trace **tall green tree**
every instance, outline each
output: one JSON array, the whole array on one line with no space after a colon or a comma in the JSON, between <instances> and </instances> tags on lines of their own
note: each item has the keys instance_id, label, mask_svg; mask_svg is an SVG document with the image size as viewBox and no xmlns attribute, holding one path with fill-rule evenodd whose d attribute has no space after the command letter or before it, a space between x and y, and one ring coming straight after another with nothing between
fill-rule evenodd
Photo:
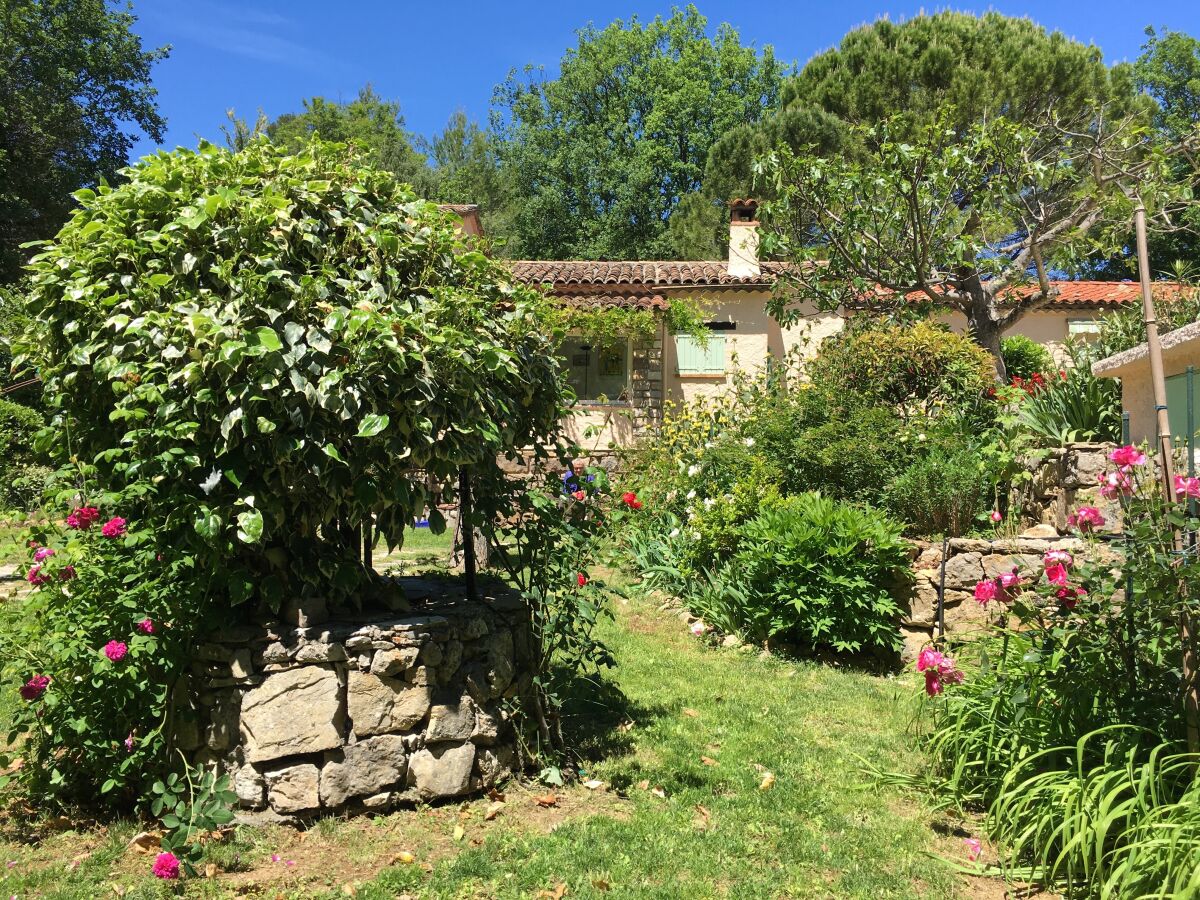
<instances>
[{"instance_id":1,"label":"tall green tree","mask_svg":"<svg viewBox=\"0 0 1200 900\"><path fill-rule=\"evenodd\" d=\"M442 132L419 144L433 168L432 176L434 183L432 198L445 202L479 204L484 231L503 253L510 227L512 194L508 180L499 163L495 137L459 110L451 116Z\"/></svg>"},{"instance_id":2,"label":"tall green tree","mask_svg":"<svg viewBox=\"0 0 1200 900\"><path fill-rule=\"evenodd\" d=\"M797 302L808 302L828 311L850 304L905 309L917 298L962 312L975 340L994 354L998 381L1006 380L999 338L1024 315L1056 296L1049 273L1095 255L1109 259L1128 243L1133 207L1144 202L1154 221L1167 221L1175 208L1191 204L1191 186L1175 177L1173 160L1200 151L1200 134L1165 147L1154 140L1151 128L1136 111L1122 114L1111 105L1045 109L1038 120L987 119L960 131L952 107L916 130L898 116L873 126L854 125L849 136L859 153L837 157L781 149L766 158L760 169L773 180L775 199L766 204L767 247L797 262L770 311L785 323L797 315Z\"/></svg>"},{"instance_id":3,"label":"tall green tree","mask_svg":"<svg viewBox=\"0 0 1200 900\"><path fill-rule=\"evenodd\" d=\"M60 228L74 204L71 192L104 179L112 180L126 163L138 131L160 142L166 125L156 106L156 91L151 84L151 68L169 53L166 47L146 51L132 28L136 20L129 7L119 8L108 0L0 0L0 283L15 279L27 254L19 248L23 242L51 237Z\"/></svg>"},{"instance_id":4,"label":"tall green tree","mask_svg":"<svg viewBox=\"0 0 1200 900\"><path fill-rule=\"evenodd\" d=\"M399 181L412 185L419 196L429 197L433 190L433 178L425 157L415 146L416 138L407 130L399 103L383 99L368 83L359 92L355 99L345 103L318 96L303 100L303 112L283 114L266 126L266 132L272 142L289 150L300 150L316 134L324 140L356 144L365 151L367 163L394 174ZM243 131L234 119L233 130L226 138L236 142Z\"/></svg>"},{"instance_id":5,"label":"tall green tree","mask_svg":"<svg viewBox=\"0 0 1200 900\"><path fill-rule=\"evenodd\" d=\"M720 135L740 125L753 124L776 105L784 71L768 45L760 52L741 44L737 31L724 24L710 37L707 20L691 5L665 19L617 21L600 30L590 26L579 32L578 44L562 57L559 77L549 80L533 67L511 74L497 90L492 109L499 159L515 194L512 220L512 250L519 254L552 258L672 257L678 254L667 220L683 199L700 190L710 148Z\"/></svg>"},{"instance_id":6,"label":"tall green tree","mask_svg":"<svg viewBox=\"0 0 1200 900\"><path fill-rule=\"evenodd\" d=\"M1154 122L1166 140L1180 140L1200 127L1200 40L1183 32L1165 31L1160 35L1152 28L1147 28L1147 41L1133 67L1138 87L1158 103ZM1157 273L1171 272L1200 266L1200 209L1191 206L1174 224L1173 230L1153 234L1149 243L1151 268ZM1196 162L1181 159L1176 162L1177 175L1182 181L1192 177ZM1111 274L1126 276L1133 274L1133 268L1125 258L1117 258L1110 267Z\"/></svg>"},{"instance_id":7,"label":"tall green tree","mask_svg":"<svg viewBox=\"0 0 1200 900\"><path fill-rule=\"evenodd\" d=\"M753 184L752 163L755 158L782 145L793 151L814 149L831 157L845 153L850 127L892 119L890 133L901 138L905 132L918 133L945 109L954 110L948 126L960 133L999 114L1016 123L1038 120L1050 105L1062 110L1085 107L1092 101L1133 97L1132 75L1128 67L1107 68L1098 48L1079 43L1024 18L1012 18L993 11L981 16L956 11L916 16L898 23L883 19L849 32L837 47L816 56L782 86L779 107L761 121L730 130L715 143L709 158L704 184L713 195L728 197L768 187Z\"/></svg>"}]
</instances>

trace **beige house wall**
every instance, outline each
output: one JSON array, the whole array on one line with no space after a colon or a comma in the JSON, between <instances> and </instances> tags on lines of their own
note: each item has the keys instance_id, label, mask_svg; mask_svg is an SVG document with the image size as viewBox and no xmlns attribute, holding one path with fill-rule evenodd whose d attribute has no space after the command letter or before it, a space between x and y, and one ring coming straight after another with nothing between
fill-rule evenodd
<instances>
[{"instance_id":1,"label":"beige house wall","mask_svg":"<svg viewBox=\"0 0 1200 900\"><path fill-rule=\"evenodd\" d=\"M771 294L768 290L744 291L715 291L706 295L709 313L706 318L711 322L728 322L737 325L733 330L713 332L725 336L726 370L725 375L680 375L675 341L668 334L664 341L664 396L671 403L689 402L698 398L719 396L731 386L735 372L755 373L762 371L770 360L780 361L796 347L806 358L814 356L821 340L843 328L843 318L835 313L818 314L814 308L802 308L802 322L785 329L768 313L767 304Z\"/></svg>"},{"instance_id":2,"label":"beige house wall","mask_svg":"<svg viewBox=\"0 0 1200 900\"><path fill-rule=\"evenodd\" d=\"M1149 360L1142 359L1112 374L1121 380L1123 410L1130 414L1130 436L1133 443L1152 442L1157 441L1157 422ZM1165 377L1169 378L1186 372L1188 366L1194 366L1200 373L1200 340L1195 340L1163 350ZM1170 411L1172 433L1178 436L1186 431L1185 422L1176 420L1185 414Z\"/></svg>"},{"instance_id":3,"label":"beige house wall","mask_svg":"<svg viewBox=\"0 0 1200 900\"><path fill-rule=\"evenodd\" d=\"M1103 310L1089 309L1069 310L1037 311L1025 314L1004 336L1023 335L1048 348L1056 362L1061 365L1068 361L1064 348L1068 336L1069 320L1096 320L1104 315ZM940 316L939 321L946 323L954 332L964 333L968 330L965 315L955 312Z\"/></svg>"}]
</instances>

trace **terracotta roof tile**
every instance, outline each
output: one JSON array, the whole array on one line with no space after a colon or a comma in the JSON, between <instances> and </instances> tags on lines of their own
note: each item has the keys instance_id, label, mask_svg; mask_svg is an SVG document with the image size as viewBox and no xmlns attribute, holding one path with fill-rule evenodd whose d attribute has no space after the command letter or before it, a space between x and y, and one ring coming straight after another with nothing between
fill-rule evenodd
<instances>
[{"instance_id":1,"label":"terracotta roof tile","mask_svg":"<svg viewBox=\"0 0 1200 900\"><path fill-rule=\"evenodd\" d=\"M640 297L639 302L651 302L645 288L664 289L698 287L770 286L790 267L787 263L763 262L760 276L731 277L725 261L659 261L519 260L509 263L516 279L529 284L549 285L554 294L565 298L575 295L580 289L613 288L607 295L611 302L631 302L630 297ZM1101 308L1139 302L1140 290L1138 283L1129 281L1064 280L1051 282L1058 292L1048 305L1052 307ZM1179 294L1180 286L1177 282L1155 282L1155 296L1168 297ZM1037 285L1030 285L1009 293L1011 297L1029 298L1037 292Z\"/></svg>"},{"instance_id":2,"label":"terracotta roof tile","mask_svg":"<svg viewBox=\"0 0 1200 900\"><path fill-rule=\"evenodd\" d=\"M536 284L549 284L555 287L577 285L628 285L666 287L760 285L773 283L786 264L769 262L763 264L762 274L758 276L739 277L729 276L725 261L593 261L579 260L557 261L520 260L509 263L514 275L520 281Z\"/></svg>"}]
</instances>

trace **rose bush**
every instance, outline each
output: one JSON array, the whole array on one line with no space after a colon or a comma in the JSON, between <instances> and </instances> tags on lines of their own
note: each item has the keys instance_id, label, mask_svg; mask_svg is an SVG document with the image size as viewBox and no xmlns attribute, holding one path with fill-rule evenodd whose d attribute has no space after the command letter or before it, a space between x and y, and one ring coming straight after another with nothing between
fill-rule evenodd
<instances>
[{"instance_id":1,"label":"rose bush","mask_svg":"<svg viewBox=\"0 0 1200 900\"><path fill-rule=\"evenodd\" d=\"M1200 561L1194 549L1200 520L1188 505L1190 481L1179 475L1168 497L1142 448L1124 446L1110 453L1110 469L1099 477L1104 495L1121 503L1123 534L1119 545L1107 545L1095 531L1106 522L1095 506L1075 509L1070 520L1086 541L1081 549L1051 547L1036 573L1004 573L977 583L974 599L998 615L996 634L962 649L959 656L974 658L951 683L931 678L925 653L919 663L931 699L923 743L931 759L929 777L945 801L985 806L992 838L1006 845L1015 859L1033 864L1033 878L1091 896L1149 896L1165 884L1184 884L1200 867L1200 834L1191 811L1200 792L1191 737L1194 726L1183 651L1197 652L1190 626L1199 611Z\"/></svg>"}]
</instances>

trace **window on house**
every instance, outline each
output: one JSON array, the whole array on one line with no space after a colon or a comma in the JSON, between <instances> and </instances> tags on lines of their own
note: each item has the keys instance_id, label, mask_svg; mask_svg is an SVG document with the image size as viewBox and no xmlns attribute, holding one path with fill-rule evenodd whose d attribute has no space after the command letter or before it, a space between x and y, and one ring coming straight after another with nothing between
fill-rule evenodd
<instances>
[{"instance_id":1,"label":"window on house","mask_svg":"<svg viewBox=\"0 0 1200 900\"><path fill-rule=\"evenodd\" d=\"M1068 319L1067 324L1068 336L1077 340L1090 341L1095 340L1100 333L1101 324L1098 319Z\"/></svg>"},{"instance_id":2,"label":"window on house","mask_svg":"<svg viewBox=\"0 0 1200 900\"><path fill-rule=\"evenodd\" d=\"M630 364L630 346L628 341L604 346L579 338L568 338L562 344L560 352L567 368L569 382L581 402L614 402L628 399Z\"/></svg>"},{"instance_id":3,"label":"window on house","mask_svg":"<svg viewBox=\"0 0 1200 900\"><path fill-rule=\"evenodd\" d=\"M710 333L703 344L691 335L676 335L675 340L678 370L680 376L692 375L726 375L726 338L724 334Z\"/></svg>"}]
</instances>

